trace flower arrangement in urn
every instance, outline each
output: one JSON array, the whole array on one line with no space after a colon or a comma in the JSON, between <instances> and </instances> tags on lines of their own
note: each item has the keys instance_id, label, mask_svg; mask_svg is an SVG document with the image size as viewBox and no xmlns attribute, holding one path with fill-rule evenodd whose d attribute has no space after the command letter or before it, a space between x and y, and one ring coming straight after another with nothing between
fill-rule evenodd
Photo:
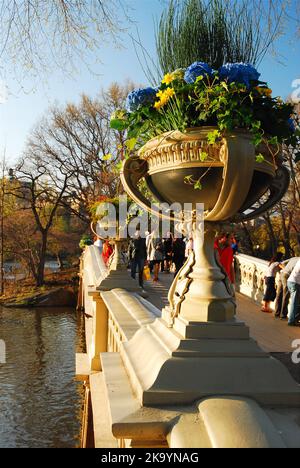
<instances>
[{"instance_id":1,"label":"flower arrangement in urn","mask_svg":"<svg viewBox=\"0 0 300 468\"><path fill-rule=\"evenodd\" d=\"M258 149L256 156L257 162L262 162L264 157L259 150L261 144L267 145L274 158L280 151L280 145L285 144L293 147L297 146L300 133L296 125L296 117L294 113L293 104L283 102L281 98L272 96L272 91L265 82L259 80L260 74L252 65L243 63L227 63L218 70L213 70L206 62L195 62L186 69L178 69L165 75L159 87L155 88L150 87L132 91L127 97L126 108L113 113L111 120L111 127L118 130L127 130L127 146L129 150L140 147L151 139L166 132L179 130L184 133L190 128L207 126L216 128L207 134L208 145L213 145L225 135L238 129L247 130L252 136L252 142ZM203 152L201 156L203 161L207 158L207 153Z\"/></svg>"}]
</instances>

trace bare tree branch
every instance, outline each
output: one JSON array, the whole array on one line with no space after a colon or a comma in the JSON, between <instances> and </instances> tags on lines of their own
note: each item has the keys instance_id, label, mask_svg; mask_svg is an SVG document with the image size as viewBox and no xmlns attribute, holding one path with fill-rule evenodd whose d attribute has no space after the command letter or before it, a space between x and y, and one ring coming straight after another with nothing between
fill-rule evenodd
<instances>
[{"instance_id":1,"label":"bare tree branch","mask_svg":"<svg viewBox=\"0 0 300 468\"><path fill-rule=\"evenodd\" d=\"M13 72L17 78L18 67L22 66L22 75L38 76L42 74L47 74L55 69L61 69L65 73L72 74L76 69L76 62L81 61L86 62L91 51L100 50L104 41L113 41L116 45L121 46L120 36L125 30L125 25L130 20L126 8L126 0L0 0L0 58L2 65L0 69L0 76Z\"/></svg>"}]
</instances>

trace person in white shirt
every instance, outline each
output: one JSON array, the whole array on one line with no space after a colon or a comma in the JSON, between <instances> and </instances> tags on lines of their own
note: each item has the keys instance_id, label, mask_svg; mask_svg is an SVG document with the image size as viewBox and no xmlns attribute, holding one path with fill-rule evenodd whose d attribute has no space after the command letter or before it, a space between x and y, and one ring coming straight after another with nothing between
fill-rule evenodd
<instances>
[{"instance_id":1,"label":"person in white shirt","mask_svg":"<svg viewBox=\"0 0 300 468\"><path fill-rule=\"evenodd\" d=\"M287 284L290 292L291 298L290 315L289 313L288 325L293 326L297 326L299 322L300 316L300 309L299 311L300 303L300 258L296 264L291 274L288 279Z\"/></svg>"},{"instance_id":2,"label":"person in white shirt","mask_svg":"<svg viewBox=\"0 0 300 468\"><path fill-rule=\"evenodd\" d=\"M103 245L101 239L99 237L95 237L94 240L94 245L98 247L102 253L102 249Z\"/></svg>"},{"instance_id":3,"label":"person in white shirt","mask_svg":"<svg viewBox=\"0 0 300 468\"><path fill-rule=\"evenodd\" d=\"M282 320L286 320L288 313L288 306L290 298L290 294L289 290L287 286L287 281L300 257L294 257L289 259L282 262L283 269L281 271L279 275L279 279L276 298L275 307L275 317L281 317Z\"/></svg>"}]
</instances>

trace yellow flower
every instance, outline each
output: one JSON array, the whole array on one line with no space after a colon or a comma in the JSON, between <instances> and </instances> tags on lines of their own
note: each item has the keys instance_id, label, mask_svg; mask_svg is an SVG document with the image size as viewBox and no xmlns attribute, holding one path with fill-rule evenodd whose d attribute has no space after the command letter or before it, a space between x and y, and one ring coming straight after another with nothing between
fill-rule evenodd
<instances>
[{"instance_id":1,"label":"yellow flower","mask_svg":"<svg viewBox=\"0 0 300 468\"><path fill-rule=\"evenodd\" d=\"M269 88L265 87L261 87L257 86L256 89L261 95L266 95L264 96L270 97L272 93L272 90Z\"/></svg>"},{"instance_id":2,"label":"yellow flower","mask_svg":"<svg viewBox=\"0 0 300 468\"><path fill-rule=\"evenodd\" d=\"M168 99L174 96L175 95L175 91L174 88L172 88L168 87L165 91L164 93L165 95Z\"/></svg>"},{"instance_id":3,"label":"yellow flower","mask_svg":"<svg viewBox=\"0 0 300 468\"><path fill-rule=\"evenodd\" d=\"M166 105L169 99L165 96L163 96L159 101L155 102L154 107L157 111L158 110L165 105Z\"/></svg>"},{"instance_id":4,"label":"yellow flower","mask_svg":"<svg viewBox=\"0 0 300 468\"><path fill-rule=\"evenodd\" d=\"M159 101L155 102L154 107L154 108L158 110L162 107L167 104L171 97L173 97L175 94L175 90L172 88L168 87L163 91L157 91L159 92L155 95L159 98Z\"/></svg>"},{"instance_id":5,"label":"yellow flower","mask_svg":"<svg viewBox=\"0 0 300 468\"><path fill-rule=\"evenodd\" d=\"M166 84L167 85L171 83L174 79L174 75L171 73L167 73L164 77L162 81L162 83Z\"/></svg>"},{"instance_id":6,"label":"yellow flower","mask_svg":"<svg viewBox=\"0 0 300 468\"><path fill-rule=\"evenodd\" d=\"M162 101L158 101L154 103L154 107L157 111L158 110L162 107L162 104L163 106Z\"/></svg>"}]
</instances>

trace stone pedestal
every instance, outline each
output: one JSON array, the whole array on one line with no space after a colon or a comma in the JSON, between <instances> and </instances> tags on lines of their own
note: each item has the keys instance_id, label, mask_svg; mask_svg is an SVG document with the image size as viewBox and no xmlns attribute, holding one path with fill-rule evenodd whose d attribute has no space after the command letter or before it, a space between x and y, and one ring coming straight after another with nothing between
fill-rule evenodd
<instances>
[{"instance_id":1,"label":"stone pedestal","mask_svg":"<svg viewBox=\"0 0 300 468\"><path fill-rule=\"evenodd\" d=\"M105 291L114 289L118 288L133 292L141 292L142 290L138 285L137 281L133 280L127 270L127 266L126 259L122 255L122 245L124 241L116 239L112 240L112 242L114 245L114 252L112 258L108 267L108 271L107 275L96 288L100 291Z\"/></svg>"},{"instance_id":2,"label":"stone pedestal","mask_svg":"<svg viewBox=\"0 0 300 468\"><path fill-rule=\"evenodd\" d=\"M211 223L206 223L204 233L199 229L194 229L194 253L191 254L187 262L179 273L170 289L169 296L170 305L163 312L163 316L168 323L171 319L178 316L188 321L205 322L223 322L234 319L236 308L234 296L234 291L225 273L221 271L220 266L217 262L214 250L214 243L217 227Z\"/></svg>"},{"instance_id":3,"label":"stone pedestal","mask_svg":"<svg viewBox=\"0 0 300 468\"><path fill-rule=\"evenodd\" d=\"M249 328L242 322L234 320L225 323L189 322L178 316L172 329L161 319L157 319L151 324L140 329L131 340L124 344L121 350L121 355L133 389L142 405L192 404L195 400L216 395L236 395L252 398L262 405L291 406L300 406L300 389L282 364L261 350L249 336Z\"/></svg>"}]
</instances>

